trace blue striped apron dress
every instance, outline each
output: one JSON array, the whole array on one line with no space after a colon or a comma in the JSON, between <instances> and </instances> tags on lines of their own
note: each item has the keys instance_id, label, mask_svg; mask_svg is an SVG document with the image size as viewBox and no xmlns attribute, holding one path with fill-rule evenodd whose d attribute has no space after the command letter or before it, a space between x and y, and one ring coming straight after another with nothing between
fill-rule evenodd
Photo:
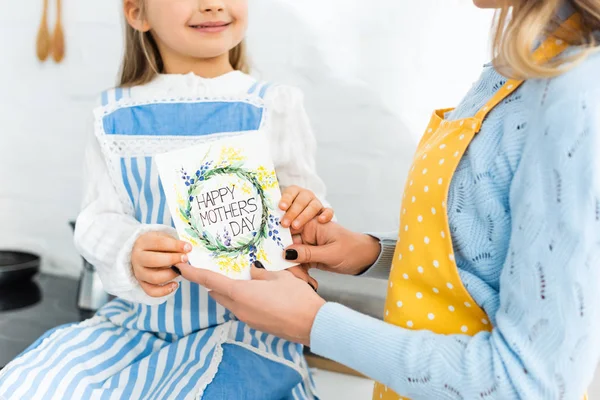
<instances>
[{"instance_id":1,"label":"blue striped apron dress","mask_svg":"<svg viewBox=\"0 0 600 400\"><path fill-rule=\"evenodd\" d=\"M176 294L159 306L151 306L115 299L100 310L94 318L80 323L59 327L47 333L0 372L0 398L4 400L21 399L156 399L293 400L316 399L314 384L308 370L301 346L249 328L211 298L205 289L194 283L182 281ZM262 135L268 110L263 100L270 85L258 82L248 93L236 98L132 98L128 89L113 89L102 94L103 106L96 110L95 131L108 164L113 182L124 203L140 223L173 225L153 156L161 152L185 147L220 136L253 131Z\"/></svg>"}]
</instances>

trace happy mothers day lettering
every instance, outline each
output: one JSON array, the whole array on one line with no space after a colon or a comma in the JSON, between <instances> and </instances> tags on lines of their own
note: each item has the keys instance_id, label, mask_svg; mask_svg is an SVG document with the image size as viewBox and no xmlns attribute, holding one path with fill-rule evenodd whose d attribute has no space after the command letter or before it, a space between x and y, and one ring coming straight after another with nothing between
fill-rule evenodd
<instances>
[{"instance_id":1,"label":"happy mothers day lettering","mask_svg":"<svg viewBox=\"0 0 600 400\"><path fill-rule=\"evenodd\" d=\"M255 197L250 197L247 199L236 200L235 189L235 185L231 185L214 190L207 191L195 197L200 213L201 220L204 227L224 222L229 224L231 234L235 237L241 235L255 231L255 219L258 208Z\"/></svg>"}]
</instances>

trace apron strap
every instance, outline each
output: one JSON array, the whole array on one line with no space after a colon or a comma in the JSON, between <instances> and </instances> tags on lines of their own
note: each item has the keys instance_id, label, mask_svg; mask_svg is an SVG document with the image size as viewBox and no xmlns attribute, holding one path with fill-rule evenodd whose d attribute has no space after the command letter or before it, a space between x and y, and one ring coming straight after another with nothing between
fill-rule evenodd
<instances>
[{"instance_id":1,"label":"apron strap","mask_svg":"<svg viewBox=\"0 0 600 400\"><path fill-rule=\"evenodd\" d=\"M131 97L131 88L125 88L115 87L117 88L110 89L102 92L101 97L101 105L106 106L110 104L114 104L122 99Z\"/></svg>"},{"instance_id":2,"label":"apron strap","mask_svg":"<svg viewBox=\"0 0 600 400\"><path fill-rule=\"evenodd\" d=\"M248 94L251 95L257 96L264 100L265 97L268 91L272 89L278 85L276 85L270 82L262 82L258 81L249 89Z\"/></svg>"},{"instance_id":3,"label":"apron strap","mask_svg":"<svg viewBox=\"0 0 600 400\"><path fill-rule=\"evenodd\" d=\"M558 38L573 38L580 30L582 23L582 18L580 14L576 13L561 24L559 28L554 31L533 53L533 57L536 62L540 64L547 63L562 53L569 47L569 43L564 40ZM489 113L501 102L509 96L521 86L524 82L523 80L509 79L484 106L474 115L477 121L476 134L480 131L483 122Z\"/></svg>"}]
</instances>

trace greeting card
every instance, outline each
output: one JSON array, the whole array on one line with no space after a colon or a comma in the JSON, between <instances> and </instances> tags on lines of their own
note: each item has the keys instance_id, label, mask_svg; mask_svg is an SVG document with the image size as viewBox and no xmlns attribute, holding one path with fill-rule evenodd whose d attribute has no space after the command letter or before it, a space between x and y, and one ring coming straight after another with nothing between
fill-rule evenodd
<instances>
[{"instance_id":1,"label":"greeting card","mask_svg":"<svg viewBox=\"0 0 600 400\"><path fill-rule=\"evenodd\" d=\"M181 240L191 243L194 247L189 256L190 263L195 267L212 270L236 279L250 279L250 267L257 259L269 270L276 271L288 268L293 265L283 259L282 251L293 242L289 230L281 227L280 223L283 213L278 207L281 193L265 136L255 132L219 139L191 147L155 156L161 180L174 223Z\"/></svg>"}]
</instances>

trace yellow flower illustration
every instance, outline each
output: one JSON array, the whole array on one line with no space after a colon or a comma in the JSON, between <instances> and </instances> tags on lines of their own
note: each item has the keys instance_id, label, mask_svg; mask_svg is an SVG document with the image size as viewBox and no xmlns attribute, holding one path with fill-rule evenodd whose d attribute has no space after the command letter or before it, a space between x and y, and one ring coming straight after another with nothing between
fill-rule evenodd
<instances>
[{"instance_id":1,"label":"yellow flower illustration","mask_svg":"<svg viewBox=\"0 0 600 400\"><path fill-rule=\"evenodd\" d=\"M275 188L277 184L277 178L274 170L268 170L263 166L259 166L256 171L258 180L264 190Z\"/></svg>"},{"instance_id":2,"label":"yellow flower illustration","mask_svg":"<svg viewBox=\"0 0 600 400\"><path fill-rule=\"evenodd\" d=\"M177 202L180 206L185 206L185 201L183 197L182 197L180 193L177 189L177 185L174 185L174 189L176 194Z\"/></svg>"},{"instance_id":3,"label":"yellow flower illustration","mask_svg":"<svg viewBox=\"0 0 600 400\"><path fill-rule=\"evenodd\" d=\"M177 209L177 217L181 220L187 224L188 221L186 216L182 213L182 208L183 210L186 206L185 201L177 189L175 185L176 200L179 206Z\"/></svg>"},{"instance_id":4,"label":"yellow flower illustration","mask_svg":"<svg viewBox=\"0 0 600 400\"><path fill-rule=\"evenodd\" d=\"M229 273L233 272L236 273L240 273L248 267L247 258L243 255L233 256L221 255L216 258L215 261L217 265L222 272Z\"/></svg>"},{"instance_id":5,"label":"yellow flower illustration","mask_svg":"<svg viewBox=\"0 0 600 400\"><path fill-rule=\"evenodd\" d=\"M251 195L252 193L252 187L248 182L244 182L244 183L241 189L244 194Z\"/></svg>"},{"instance_id":6,"label":"yellow flower illustration","mask_svg":"<svg viewBox=\"0 0 600 400\"><path fill-rule=\"evenodd\" d=\"M244 161L245 159L240 149L234 148L224 147L221 151L219 164L223 165L224 164L232 164L238 162Z\"/></svg>"},{"instance_id":7,"label":"yellow flower illustration","mask_svg":"<svg viewBox=\"0 0 600 400\"><path fill-rule=\"evenodd\" d=\"M270 262L267 255L265 251L261 248L257 253L257 259L268 264L270 264Z\"/></svg>"}]
</instances>

